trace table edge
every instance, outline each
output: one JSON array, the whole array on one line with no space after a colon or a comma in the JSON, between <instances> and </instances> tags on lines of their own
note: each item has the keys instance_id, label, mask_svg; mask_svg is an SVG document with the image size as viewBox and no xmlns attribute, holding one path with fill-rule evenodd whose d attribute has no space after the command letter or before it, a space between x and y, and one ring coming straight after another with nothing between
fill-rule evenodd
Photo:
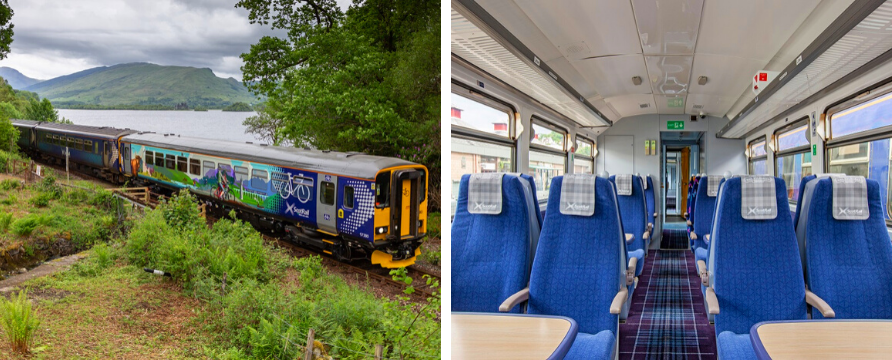
<instances>
[{"instance_id":1,"label":"table edge","mask_svg":"<svg viewBox=\"0 0 892 360\"><path fill-rule=\"evenodd\" d=\"M815 319L799 319L797 320L779 320L758 322L751 327L750 332L751 343L757 356L760 360L771 360L771 358L764 346L758 334L758 328L763 325L776 324L799 323L828 322L892 322L892 321L881 319Z\"/></svg>"},{"instance_id":2,"label":"table edge","mask_svg":"<svg viewBox=\"0 0 892 360\"><path fill-rule=\"evenodd\" d=\"M578 325L574 319L565 316L530 314L504 313L471 312L470 312L451 312L449 316L456 315L495 316L522 317L547 318L564 320L569 322L570 326L564 338L554 351L548 358L549 360L554 359L563 359L569 351L578 333Z\"/></svg>"}]
</instances>

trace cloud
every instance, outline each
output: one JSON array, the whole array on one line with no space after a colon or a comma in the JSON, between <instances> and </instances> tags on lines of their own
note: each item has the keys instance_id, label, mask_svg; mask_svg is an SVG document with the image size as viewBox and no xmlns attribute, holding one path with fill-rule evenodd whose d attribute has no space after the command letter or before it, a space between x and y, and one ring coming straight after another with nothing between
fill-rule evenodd
<instances>
[{"instance_id":1,"label":"cloud","mask_svg":"<svg viewBox=\"0 0 892 360\"><path fill-rule=\"evenodd\" d=\"M148 62L164 65L178 65L212 69L217 76L241 79L241 59L237 56L250 50L250 45L266 35L285 36L283 31L249 23L247 10L233 7L238 0L82 0L75 1L54 0L8 0L15 13L12 21L15 33L9 56L0 62L0 66L13 67L31 78L48 79L99 66L133 62ZM352 0L337 0L338 5L346 11Z\"/></svg>"}]
</instances>

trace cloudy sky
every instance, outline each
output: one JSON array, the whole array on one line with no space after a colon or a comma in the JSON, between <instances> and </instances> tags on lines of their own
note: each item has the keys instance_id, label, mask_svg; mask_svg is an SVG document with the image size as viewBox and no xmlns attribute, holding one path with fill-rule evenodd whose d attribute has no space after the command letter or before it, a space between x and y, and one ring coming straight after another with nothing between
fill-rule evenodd
<instances>
[{"instance_id":1,"label":"cloudy sky","mask_svg":"<svg viewBox=\"0 0 892 360\"><path fill-rule=\"evenodd\" d=\"M105 66L131 62L148 62L163 65L189 66L212 69L217 76L241 79L241 53L249 51L251 45L265 35L275 35L272 29L249 23L247 10L234 8L235 0L8 0L13 10L14 38L9 56L0 62L0 66L11 67L30 77L44 80L99 66ZM344 11L353 0L337 0Z\"/></svg>"}]
</instances>

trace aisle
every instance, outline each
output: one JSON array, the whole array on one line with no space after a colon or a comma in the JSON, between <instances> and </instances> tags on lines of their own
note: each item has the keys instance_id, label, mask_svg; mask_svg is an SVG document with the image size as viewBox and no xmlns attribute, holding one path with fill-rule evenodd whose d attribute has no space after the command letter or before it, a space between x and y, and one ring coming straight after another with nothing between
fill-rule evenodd
<instances>
[{"instance_id":1,"label":"aisle","mask_svg":"<svg viewBox=\"0 0 892 360\"><path fill-rule=\"evenodd\" d=\"M689 249L691 245L687 233L685 223L670 223L665 225L662 234L660 246L660 249L667 250L674 250Z\"/></svg>"},{"instance_id":2,"label":"aisle","mask_svg":"<svg viewBox=\"0 0 892 360\"><path fill-rule=\"evenodd\" d=\"M693 254L690 250L651 250L648 256L633 297L630 312L626 323L619 326L620 344L620 359L716 359L716 353L714 328L709 325L704 306ZM682 230L668 230L672 232L685 232Z\"/></svg>"}]
</instances>

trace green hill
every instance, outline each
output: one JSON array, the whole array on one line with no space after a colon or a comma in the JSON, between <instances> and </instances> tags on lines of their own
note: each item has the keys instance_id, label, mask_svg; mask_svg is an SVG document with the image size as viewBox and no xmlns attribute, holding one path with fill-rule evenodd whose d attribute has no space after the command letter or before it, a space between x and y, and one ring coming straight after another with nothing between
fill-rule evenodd
<instances>
[{"instance_id":1,"label":"green hill","mask_svg":"<svg viewBox=\"0 0 892 360\"><path fill-rule=\"evenodd\" d=\"M138 105L144 107L151 105L158 105L172 107L185 103L190 107L201 106L212 108L221 108L236 102L257 103L257 99L238 81L232 78L224 79L216 76L210 69L178 66L163 66L146 63L131 63L105 67L99 67L48 80L30 86L25 89L37 93L42 97L48 98L58 107L95 107L129 105Z\"/></svg>"},{"instance_id":2,"label":"green hill","mask_svg":"<svg viewBox=\"0 0 892 360\"><path fill-rule=\"evenodd\" d=\"M7 81L9 85L16 89L20 90L37 83L41 82L41 80L30 78L24 75L15 69L7 67L0 67L0 76Z\"/></svg>"}]
</instances>

